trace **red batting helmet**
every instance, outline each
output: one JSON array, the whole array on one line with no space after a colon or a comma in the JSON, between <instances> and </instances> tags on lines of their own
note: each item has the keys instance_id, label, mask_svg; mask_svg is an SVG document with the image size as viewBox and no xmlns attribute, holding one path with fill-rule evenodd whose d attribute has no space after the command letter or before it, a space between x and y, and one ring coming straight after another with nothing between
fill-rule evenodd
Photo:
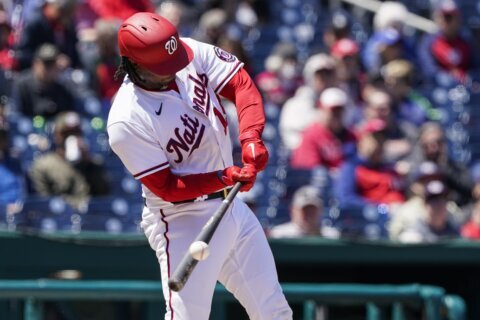
<instances>
[{"instance_id":1,"label":"red batting helmet","mask_svg":"<svg viewBox=\"0 0 480 320\"><path fill-rule=\"evenodd\" d=\"M160 75L172 75L179 71L188 65L193 58L193 53L190 47L180 39L176 28L166 19L156 14L147 12L140 12L134 14L124 21L121 26L118 33L118 41L121 56L125 57L154 73Z\"/></svg>"}]
</instances>

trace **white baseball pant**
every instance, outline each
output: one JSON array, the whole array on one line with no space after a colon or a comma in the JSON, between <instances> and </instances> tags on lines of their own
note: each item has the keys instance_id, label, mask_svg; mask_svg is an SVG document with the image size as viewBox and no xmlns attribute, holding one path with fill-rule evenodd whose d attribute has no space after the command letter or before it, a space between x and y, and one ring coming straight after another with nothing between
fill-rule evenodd
<instances>
[{"instance_id":1,"label":"white baseball pant","mask_svg":"<svg viewBox=\"0 0 480 320\"><path fill-rule=\"evenodd\" d=\"M292 320L292 313L280 286L272 253L260 224L253 213L243 201L236 198L225 215L210 242L210 256L205 260L199 262L185 286L180 292L173 292L168 287L168 277L173 272L203 226L220 205L220 199L182 204L166 209L153 210L144 208L141 225L151 246L155 250L160 265L163 290L167 311L164 320L209 320L213 294L217 279L231 292L246 310L251 320Z\"/></svg>"}]
</instances>

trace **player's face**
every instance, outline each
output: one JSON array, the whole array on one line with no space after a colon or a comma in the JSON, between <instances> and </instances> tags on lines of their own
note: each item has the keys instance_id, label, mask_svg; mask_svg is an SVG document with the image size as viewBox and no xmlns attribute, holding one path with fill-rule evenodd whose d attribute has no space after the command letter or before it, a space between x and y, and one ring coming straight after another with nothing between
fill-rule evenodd
<instances>
[{"instance_id":1,"label":"player's face","mask_svg":"<svg viewBox=\"0 0 480 320\"><path fill-rule=\"evenodd\" d=\"M175 74L171 75L159 75L152 72L148 70L137 64L134 64L135 70L140 77L144 81L144 85L149 89L154 89L152 90L161 89L165 89L168 85L170 83L175 80Z\"/></svg>"}]
</instances>

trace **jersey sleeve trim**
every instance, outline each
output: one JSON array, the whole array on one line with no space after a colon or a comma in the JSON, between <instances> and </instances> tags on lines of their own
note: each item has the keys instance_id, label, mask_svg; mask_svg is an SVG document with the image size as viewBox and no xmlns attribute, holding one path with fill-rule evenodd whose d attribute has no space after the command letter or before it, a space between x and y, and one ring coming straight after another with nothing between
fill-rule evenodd
<instances>
[{"instance_id":1,"label":"jersey sleeve trim","mask_svg":"<svg viewBox=\"0 0 480 320\"><path fill-rule=\"evenodd\" d=\"M218 85L215 89L215 93L217 93L221 91L228 81L234 76L243 65L244 64L240 61L238 61L236 65L230 72Z\"/></svg>"},{"instance_id":2,"label":"jersey sleeve trim","mask_svg":"<svg viewBox=\"0 0 480 320\"><path fill-rule=\"evenodd\" d=\"M150 168L138 173L133 175L134 178L138 180L146 176L161 170L167 168L169 165L168 161Z\"/></svg>"}]
</instances>

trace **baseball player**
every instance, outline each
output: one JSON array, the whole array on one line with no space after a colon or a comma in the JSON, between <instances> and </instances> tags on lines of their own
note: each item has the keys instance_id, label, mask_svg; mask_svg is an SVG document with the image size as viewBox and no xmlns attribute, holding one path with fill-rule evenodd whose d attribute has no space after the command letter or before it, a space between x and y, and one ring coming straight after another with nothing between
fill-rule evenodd
<instances>
[{"instance_id":1,"label":"baseball player","mask_svg":"<svg viewBox=\"0 0 480 320\"><path fill-rule=\"evenodd\" d=\"M256 217L241 200L235 199L210 242L210 257L197 266L183 290L177 293L169 290L167 283L169 277L196 236L227 194L230 187L238 181L243 183L241 190L246 192L253 186L257 172L264 169L268 160L268 153L261 139L264 123L263 106L259 92L237 58L219 48L187 38L180 38L174 26L161 16L150 13L136 13L122 23L118 35L119 48L122 60L116 76L125 78L111 108L108 121L109 144L132 175L141 182L146 205L142 215L142 227L159 261L168 320L208 320L216 281L220 281L243 304L251 320L292 320L292 313L279 284L272 254L263 231ZM226 114L220 100L220 95L235 103L239 119L243 167L234 166Z\"/></svg>"}]
</instances>

